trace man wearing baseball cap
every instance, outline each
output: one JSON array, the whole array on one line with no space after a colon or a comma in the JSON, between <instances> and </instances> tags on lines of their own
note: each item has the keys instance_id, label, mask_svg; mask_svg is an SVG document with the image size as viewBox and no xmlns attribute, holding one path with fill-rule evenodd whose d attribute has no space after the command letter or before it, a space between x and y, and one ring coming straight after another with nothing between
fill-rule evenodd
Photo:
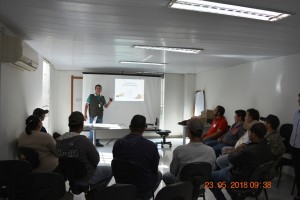
<instances>
[{"instance_id":1,"label":"man wearing baseball cap","mask_svg":"<svg viewBox=\"0 0 300 200\"><path fill-rule=\"evenodd\" d=\"M179 180L179 173L184 165L189 164L187 163L201 162L203 161L211 164L213 169L216 158L215 152L212 147L205 145L202 141L202 137L204 126L198 118L191 118L187 123L188 136L190 140L189 144L179 146L175 148L173 152L173 156L172 160L170 164L170 172L166 172L163 176L163 180L167 186L168 185L174 183Z\"/></svg>"},{"instance_id":2,"label":"man wearing baseball cap","mask_svg":"<svg viewBox=\"0 0 300 200\"><path fill-rule=\"evenodd\" d=\"M284 152L285 152L285 149L282 138L277 131L278 126L279 128L280 123L279 118L276 116L272 114L271 114L266 117L260 117L260 120L263 121L267 129L267 133L265 137L265 138L267 141L267 143L273 155L275 160L279 160Z\"/></svg>"},{"instance_id":3,"label":"man wearing baseball cap","mask_svg":"<svg viewBox=\"0 0 300 200\"><path fill-rule=\"evenodd\" d=\"M40 108L36 108L33 112L33 116L34 115L40 116L39 117L42 122L45 118L45 115L50 111L48 110L44 110ZM43 126L40 131L40 132L44 132L47 133L47 132L44 126Z\"/></svg>"},{"instance_id":4,"label":"man wearing baseball cap","mask_svg":"<svg viewBox=\"0 0 300 200\"><path fill-rule=\"evenodd\" d=\"M68 120L69 132L67 132L56 139L56 149L59 157L73 157L78 159L85 163L87 169L87 173L85 177L76 181L84 186L87 182L88 184L93 185L100 182L104 180L111 180L112 176L111 166L98 165L100 158L99 154L97 150L91 141L85 136L80 134L82 132L84 125L84 115L80 112L76 111L71 113Z\"/></svg>"}]
</instances>

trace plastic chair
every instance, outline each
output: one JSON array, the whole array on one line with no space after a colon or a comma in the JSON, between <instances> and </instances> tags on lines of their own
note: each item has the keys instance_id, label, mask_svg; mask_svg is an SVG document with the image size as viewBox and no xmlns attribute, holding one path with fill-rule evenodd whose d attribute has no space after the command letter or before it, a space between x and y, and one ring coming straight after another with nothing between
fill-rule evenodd
<instances>
[{"instance_id":1,"label":"plastic chair","mask_svg":"<svg viewBox=\"0 0 300 200\"><path fill-rule=\"evenodd\" d=\"M148 192L144 193L144 191L139 191L141 184L145 184L140 181L141 179L141 167L137 164L133 162L125 160L114 158L111 162L112 172L115 179L116 183L123 184L131 184L136 186L138 190L138 196L143 199L147 199L149 195ZM152 189L152 194L151 194L154 200L154 192L155 186L153 186Z\"/></svg>"},{"instance_id":2,"label":"plastic chair","mask_svg":"<svg viewBox=\"0 0 300 200\"><path fill-rule=\"evenodd\" d=\"M282 125L279 132L282 138L283 138L283 142L285 146L286 151L284 155L286 156L284 157L282 157L278 164L277 169L278 169L278 173L277 188L279 187L279 183L282 175L282 170L283 166L287 166L294 167L293 162L291 158L291 152L292 148L289 143L293 128L293 125L289 123L285 123L287 124L282 124ZM294 182L292 189L291 194L293 194L295 186L295 179Z\"/></svg>"},{"instance_id":3,"label":"plastic chair","mask_svg":"<svg viewBox=\"0 0 300 200\"><path fill-rule=\"evenodd\" d=\"M162 149L163 147L164 149L164 144L168 144L170 148L171 146L172 148L172 144L171 142L167 142L166 139L167 135L168 137L171 132L170 130L163 130L159 129L159 120L157 117L156 120L154 124L155 124L156 128L155 127L155 132L163 138L163 140L159 142L156 142L156 145L160 144Z\"/></svg>"},{"instance_id":4,"label":"plastic chair","mask_svg":"<svg viewBox=\"0 0 300 200\"><path fill-rule=\"evenodd\" d=\"M29 188L30 194L30 199L33 200L58 200L63 197L66 191L65 188L65 183L64 178L60 175L59 174L50 172L51 173L32 173L30 176L30 181L29 185L30 189Z\"/></svg>"},{"instance_id":5,"label":"plastic chair","mask_svg":"<svg viewBox=\"0 0 300 200\"><path fill-rule=\"evenodd\" d=\"M193 191L193 185L189 182L180 182L172 184L166 186L160 190L157 194L155 198L155 200L190 200L192 199Z\"/></svg>"},{"instance_id":6,"label":"plastic chair","mask_svg":"<svg viewBox=\"0 0 300 200\"><path fill-rule=\"evenodd\" d=\"M29 147L19 147L18 150L18 159L20 160L24 160L28 161L31 164L32 168L33 169L39 168L38 167L40 163L39 155L37 151L37 150L34 149Z\"/></svg>"},{"instance_id":7,"label":"plastic chair","mask_svg":"<svg viewBox=\"0 0 300 200\"><path fill-rule=\"evenodd\" d=\"M10 199L14 200L17 199L26 199L27 192L26 189L24 189L27 183L26 182L28 178L32 171L32 169L31 165L27 161L19 160L3 160L1 161L0 162L0 198L6 199Z\"/></svg>"},{"instance_id":8,"label":"plastic chair","mask_svg":"<svg viewBox=\"0 0 300 200\"><path fill-rule=\"evenodd\" d=\"M250 177L248 181L247 179L248 185L247 183L248 187L245 189L227 189L228 193L232 196L233 199L241 200L246 198L247 197L254 197L257 199L262 190L264 191L265 199L268 200L268 198L267 189L271 188L271 181L273 177L270 174L272 167L274 167L274 161L269 161L255 168Z\"/></svg>"},{"instance_id":9,"label":"plastic chair","mask_svg":"<svg viewBox=\"0 0 300 200\"><path fill-rule=\"evenodd\" d=\"M76 158L70 157L61 157L63 158L59 158L59 164L63 174L66 177L69 182L69 187L70 185L69 191L77 195L85 192L86 198L92 196L94 191L97 189L99 189L103 188L107 186L111 179L104 180L97 183L93 185L88 184L84 185L78 183L77 181L83 178L87 175L87 169L85 164L80 160Z\"/></svg>"},{"instance_id":10,"label":"plastic chair","mask_svg":"<svg viewBox=\"0 0 300 200\"><path fill-rule=\"evenodd\" d=\"M160 135L163 139L162 141L158 142L156 142L156 145L160 144L162 149L163 147L164 149L164 144L168 144L170 148L171 146L172 148L172 144L171 142L167 142L166 139L166 137L172 132L169 130L162 130L158 129L157 131L156 129L156 133Z\"/></svg>"},{"instance_id":11,"label":"plastic chair","mask_svg":"<svg viewBox=\"0 0 300 200\"><path fill-rule=\"evenodd\" d=\"M198 162L194 163L190 163L185 165L181 170L180 174L179 174L181 182L182 181L187 181L193 184L193 192L192 199L195 200L199 198L197 197L203 197L204 200L205 200L205 192L204 183L210 180L211 178L212 171L212 167L210 163L206 162Z\"/></svg>"},{"instance_id":12,"label":"plastic chair","mask_svg":"<svg viewBox=\"0 0 300 200\"><path fill-rule=\"evenodd\" d=\"M94 200L125 200L123 199L130 200L137 200L138 194L136 186L131 184L115 184L108 187L107 187L95 192L94 195Z\"/></svg>"}]
</instances>

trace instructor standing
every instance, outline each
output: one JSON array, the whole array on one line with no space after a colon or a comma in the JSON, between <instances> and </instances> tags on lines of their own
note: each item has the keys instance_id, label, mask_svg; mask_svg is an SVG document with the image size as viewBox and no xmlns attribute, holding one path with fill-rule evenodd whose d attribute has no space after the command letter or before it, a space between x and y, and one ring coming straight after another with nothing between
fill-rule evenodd
<instances>
[{"instance_id":1,"label":"instructor standing","mask_svg":"<svg viewBox=\"0 0 300 200\"><path fill-rule=\"evenodd\" d=\"M297 110L294 116L293 121L293 129L292 134L290 138L290 144L292 147L292 159L294 164L295 178L297 190L296 198L295 196L294 200L300 200L300 110ZM300 107L300 92L298 95L298 104Z\"/></svg>"},{"instance_id":2,"label":"instructor standing","mask_svg":"<svg viewBox=\"0 0 300 200\"><path fill-rule=\"evenodd\" d=\"M112 98L109 98L109 100L107 103L104 96L102 95L101 94L102 90L102 86L98 84L96 85L95 86L95 92L94 94L90 94L88 98L85 106L84 114L84 118L86 121L87 117L87 110L89 110L89 123L92 124L94 120L94 118L98 118L96 119L96 123L102 123L103 121L103 115L104 107L107 109L112 101ZM96 139L96 146L102 147L104 146L100 143L99 139ZM93 140L93 133L91 130L90 133L89 137L92 142Z\"/></svg>"}]
</instances>

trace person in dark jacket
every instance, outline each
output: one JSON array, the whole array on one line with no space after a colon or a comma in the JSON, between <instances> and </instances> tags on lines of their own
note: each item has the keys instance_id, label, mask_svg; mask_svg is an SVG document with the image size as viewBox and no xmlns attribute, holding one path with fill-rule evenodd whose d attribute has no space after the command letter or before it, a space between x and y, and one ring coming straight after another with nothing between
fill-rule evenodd
<instances>
[{"instance_id":1,"label":"person in dark jacket","mask_svg":"<svg viewBox=\"0 0 300 200\"><path fill-rule=\"evenodd\" d=\"M56 149L59 157L72 157L80 159L81 161L85 163L87 170L87 176L78 181L79 184L85 185L89 184L92 185L102 181L103 180L107 180L112 178L112 172L110 166L98 166L100 159L99 154L97 150L90 140L85 136L79 134L82 132L84 124L84 115L80 112L76 111L71 113L69 117L69 126L70 130L66 133L56 139Z\"/></svg>"},{"instance_id":2,"label":"person in dark jacket","mask_svg":"<svg viewBox=\"0 0 300 200\"><path fill-rule=\"evenodd\" d=\"M144 131L146 127L146 118L141 115L135 115L132 119L129 127L131 132L124 137L116 141L113 147L113 158L121 159L133 162L139 165L142 169L142 177L139 181L137 188L139 193L152 193L152 190L156 190L162 178L162 174L158 169L159 159L159 155L158 150L155 143L146 139L142 136Z\"/></svg>"},{"instance_id":3,"label":"person in dark jacket","mask_svg":"<svg viewBox=\"0 0 300 200\"><path fill-rule=\"evenodd\" d=\"M218 183L225 182L229 186L232 181L242 182L244 181L248 181L250 177L253 170L260 165L267 162L272 160L274 158L272 153L270 149L267 144L267 142L264 138L267 132L266 126L262 123L256 123L251 127L249 133L248 131L250 143L242 146L229 153L228 157L229 161L232 166L218 171L213 171L212 176L212 180L215 184L216 187L210 189L214 195L216 199L221 200L226 200L226 199L220 188L217 187Z\"/></svg>"}]
</instances>

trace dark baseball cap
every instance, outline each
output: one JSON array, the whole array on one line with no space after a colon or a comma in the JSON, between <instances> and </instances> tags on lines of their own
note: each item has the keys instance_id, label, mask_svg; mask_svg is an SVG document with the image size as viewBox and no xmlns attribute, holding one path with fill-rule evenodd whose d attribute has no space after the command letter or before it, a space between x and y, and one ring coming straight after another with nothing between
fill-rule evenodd
<instances>
[{"instance_id":1,"label":"dark baseball cap","mask_svg":"<svg viewBox=\"0 0 300 200\"><path fill-rule=\"evenodd\" d=\"M82 113L78 111L74 111L74 113L73 111L69 117L69 124L67 125L71 126L75 126L80 125L84 122L84 117Z\"/></svg>"},{"instance_id":2,"label":"dark baseball cap","mask_svg":"<svg viewBox=\"0 0 300 200\"><path fill-rule=\"evenodd\" d=\"M279 118L276 116L271 114L266 117L260 117L261 122L262 121L265 121L271 124L271 125L273 129L277 129L280 124Z\"/></svg>"},{"instance_id":3,"label":"dark baseball cap","mask_svg":"<svg viewBox=\"0 0 300 200\"><path fill-rule=\"evenodd\" d=\"M187 127L190 131L196 135L201 136L203 132L204 128L204 125L203 124L199 119L195 118L191 118L191 119L187 121Z\"/></svg>"},{"instance_id":4,"label":"dark baseball cap","mask_svg":"<svg viewBox=\"0 0 300 200\"><path fill-rule=\"evenodd\" d=\"M44 114L46 114L50 111L48 110L44 110L40 108L36 108L33 112L33 115L36 115L40 117Z\"/></svg>"}]
</instances>

